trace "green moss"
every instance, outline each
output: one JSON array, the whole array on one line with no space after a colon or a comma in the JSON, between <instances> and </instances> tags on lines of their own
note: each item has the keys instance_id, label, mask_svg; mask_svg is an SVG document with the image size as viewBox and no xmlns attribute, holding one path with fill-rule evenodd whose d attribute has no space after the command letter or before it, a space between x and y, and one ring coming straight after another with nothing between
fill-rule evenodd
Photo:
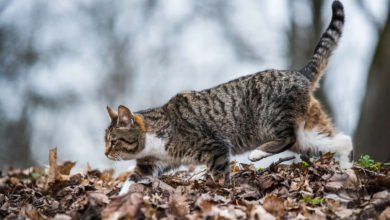
<instances>
[{"instance_id":1,"label":"green moss","mask_svg":"<svg viewBox=\"0 0 390 220\"><path fill-rule=\"evenodd\" d=\"M306 161L302 161L303 166L306 167L310 167L310 164Z\"/></svg>"},{"instance_id":2,"label":"green moss","mask_svg":"<svg viewBox=\"0 0 390 220\"><path fill-rule=\"evenodd\" d=\"M32 172L31 174L31 178L33 179L37 179L42 175L40 173L36 172Z\"/></svg>"},{"instance_id":3,"label":"green moss","mask_svg":"<svg viewBox=\"0 0 390 220\"><path fill-rule=\"evenodd\" d=\"M381 168L382 164L382 163L374 161L375 160L371 159L369 155L362 155L357 162L358 165L365 168L372 170L377 170Z\"/></svg>"},{"instance_id":4,"label":"green moss","mask_svg":"<svg viewBox=\"0 0 390 220\"><path fill-rule=\"evenodd\" d=\"M307 197L303 197L303 201L307 204L316 205L320 205L324 202L324 198L315 198Z\"/></svg>"}]
</instances>

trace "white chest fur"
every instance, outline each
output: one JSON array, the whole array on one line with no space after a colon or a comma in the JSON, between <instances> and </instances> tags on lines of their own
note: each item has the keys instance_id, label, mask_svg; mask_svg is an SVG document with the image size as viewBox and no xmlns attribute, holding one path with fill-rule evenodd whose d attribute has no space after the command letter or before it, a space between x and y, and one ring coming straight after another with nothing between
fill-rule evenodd
<instances>
[{"instance_id":1,"label":"white chest fur","mask_svg":"<svg viewBox=\"0 0 390 220\"><path fill-rule=\"evenodd\" d=\"M161 160L165 160L169 158L168 154L165 150L166 140L157 137L155 134L151 133L147 133L145 139L145 146L143 150L137 155L137 158L140 158L148 156L152 156L157 158ZM122 186L121 191L120 189L119 195L123 195L127 193L130 186L134 184L135 182L131 180L128 179ZM153 174L156 175L158 174Z\"/></svg>"},{"instance_id":2,"label":"white chest fur","mask_svg":"<svg viewBox=\"0 0 390 220\"><path fill-rule=\"evenodd\" d=\"M155 134L151 133L146 133L145 142L145 146L142 152L141 151L139 157L152 156L163 160L168 158L168 155L166 151L165 150L165 146L167 141L163 139L156 136Z\"/></svg>"}]
</instances>

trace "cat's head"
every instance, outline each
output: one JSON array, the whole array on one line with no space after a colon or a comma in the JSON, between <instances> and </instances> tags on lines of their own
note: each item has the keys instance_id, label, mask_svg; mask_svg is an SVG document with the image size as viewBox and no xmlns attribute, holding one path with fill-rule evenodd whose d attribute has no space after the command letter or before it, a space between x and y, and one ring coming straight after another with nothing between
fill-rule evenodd
<instances>
[{"instance_id":1,"label":"cat's head","mask_svg":"<svg viewBox=\"0 0 390 220\"><path fill-rule=\"evenodd\" d=\"M107 109L111 122L105 132L105 154L109 159L114 160L126 160L137 159L137 155L144 149L145 137L146 130L144 122L142 116L132 113L127 107L120 105L116 113L111 107L107 106Z\"/></svg>"}]
</instances>

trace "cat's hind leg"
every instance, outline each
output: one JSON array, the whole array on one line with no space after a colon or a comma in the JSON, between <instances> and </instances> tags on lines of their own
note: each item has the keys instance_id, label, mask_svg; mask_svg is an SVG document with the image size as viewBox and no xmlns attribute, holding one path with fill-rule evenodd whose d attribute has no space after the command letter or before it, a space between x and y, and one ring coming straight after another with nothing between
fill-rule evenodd
<instances>
[{"instance_id":1,"label":"cat's hind leg","mask_svg":"<svg viewBox=\"0 0 390 220\"><path fill-rule=\"evenodd\" d=\"M265 141L258 147L251 152L248 159L254 162L275 154L280 153L290 148L294 145L296 141L295 132L295 126L297 117L303 113L293 109L304 109L302 108L297 108L298 104L296 103L291 103L287 101L283 101L286 103L281 104L281 107L277 107L273 106L269 107L270 113L266 112L262 114L267 115L268 119L264 119L267 123L262 122L262 124L258 132L259 137ZM283 100L278 100L281 102Z\"/></svg>"},{"instance_id":2,"label":"cat's hind leg","mask_svg":"<svg viewBox=\"0 0 390 220\"><path fill-rule=\"evenodd\" d=\"M295 138L291 137L289 137L283 140L275 140L267 142L261 145L250 153L249 158L252 162L258 161L267 157L284 151L288 149L294 145L295 143Z\"/></svg>"}]
</instances>

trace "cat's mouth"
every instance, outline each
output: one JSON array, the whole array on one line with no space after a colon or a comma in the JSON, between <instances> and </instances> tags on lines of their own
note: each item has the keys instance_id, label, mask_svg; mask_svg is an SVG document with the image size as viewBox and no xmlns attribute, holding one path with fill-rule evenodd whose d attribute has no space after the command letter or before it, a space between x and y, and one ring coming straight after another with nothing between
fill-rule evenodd
<instances>
[{"instance_id":1,"label":"cat's mouth","mask_svg":"<svg viewBox=\"0 0 390 220\"><path fill-rule=\"evenodd\" d=\"M127 153L121 152L121 153L114 151L110 148L106 150L105 154L108 159L115 161L127 160L131 160L138 159L139 157L139 155L132 153Z\"/></svg>"},{"instance_id":2,"label":"cat's mouth","mask_svg":"<svg viewBox=\"0 0 390 220\"><path fill-rule=\"evenodd\" d=\"M111 160L118 161L123 160L121 158L117 156L107 155L107 158Z\"/></svg>"},{"instance_id":3,"label":"cat's mouth","mask_svg":"<svg viewBox=\"0 0 390 220\"><path fill-rule=\"evenodd\" d=\"M126 154L128 153L120 155L119 160L132 160L140 158L140 156L135 154Z\"/></svg>"},{"instance_id":4,"label":"cat's mouth","mask_svg":"<svg viewBox=\"0 0 390 220\"><path fill-rule=\"evenodd\" d=\"M111 160L118 161L122 160L119 154L116 154L112 152L112 147L109 147L105 152L106 157Z\"/></svg>"}]
</instances>

